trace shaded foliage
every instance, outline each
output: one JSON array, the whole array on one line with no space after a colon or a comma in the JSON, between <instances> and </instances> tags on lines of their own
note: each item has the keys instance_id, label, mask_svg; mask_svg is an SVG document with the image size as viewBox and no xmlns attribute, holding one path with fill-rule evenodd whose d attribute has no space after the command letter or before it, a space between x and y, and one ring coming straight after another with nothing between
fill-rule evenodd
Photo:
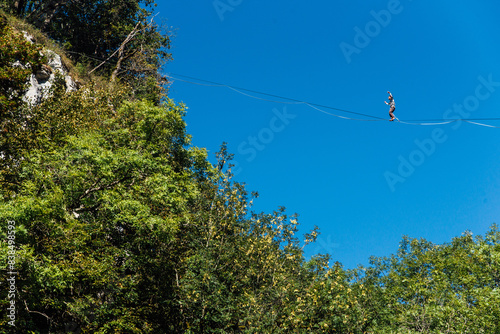
<instances>
[{"instance_id":1,"label":"shaded foliage","mask_svg":"<svg viewBox=\"0 0 500 334\"><path fill-rule=\"evenodd\" d=\"M23 1L3 0L4 6L12 13L37 27L64 46L69 53L74 62L85 64L89 71L100 65L106 65L99 68L101 74L110 76L113 71L115 76L127 82L137 97L158 100L158 93L162 92L166 79L157 73L164 62L171 59L171 54L167 51L170 47L170 40L168 32L163 32L151 18L156 2L152 0L95 0L91 1L73 0L27 0ZM133 38L124 43L130 33L135 30Z\"/></svg>"},{"instance_id":2,"label":"shaded foliage","mask_svg":"<svg viewBox=\"0 0 500 334\"><path fill-rule=\"evenodd\" d=\"M16 156L16 145L14 142L18 141L18 130L25 126L27 121L26 117L17 111L23 104L23 96L27 89L30 76L40 69L46 60L41 53L41 47L33 44L26 40L22 33L16 31L7 25L7 18L0 14L0 122L0 150L3 154L2 165L2 171L4 171Z\"/></svg>"}]
</instances>

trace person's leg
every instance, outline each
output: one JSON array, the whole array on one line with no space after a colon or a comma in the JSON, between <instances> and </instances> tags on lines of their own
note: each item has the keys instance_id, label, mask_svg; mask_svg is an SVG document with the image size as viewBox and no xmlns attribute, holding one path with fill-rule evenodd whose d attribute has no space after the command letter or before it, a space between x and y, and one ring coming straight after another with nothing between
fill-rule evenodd
<instances>
[{"instance_id":1,"label":"person's leg","mask_svg":"<svg viewBox=\"0 0 500 334\"><path fill-rule=\"evenodd\" d=\"M395 108L393 107L391 107L389 113L391 119L389 120L393 121L395 119L394 112Z\"/></svg>"}]
</instances>

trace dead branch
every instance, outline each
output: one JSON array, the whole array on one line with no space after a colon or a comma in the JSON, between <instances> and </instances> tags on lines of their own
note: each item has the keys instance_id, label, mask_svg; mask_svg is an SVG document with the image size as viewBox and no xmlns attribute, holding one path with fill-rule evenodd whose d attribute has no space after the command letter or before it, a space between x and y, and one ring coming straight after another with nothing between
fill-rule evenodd
<instances>
[{"instance_id":1,"label":"dead branch","mask_svg":"<svg viewBox=\"0 0 500 334\"><path fill-rule=\"evenodd\" d=\"M113 52L109 57L93 69L87 73L90 74L99 68L106 63L118 53L118 60L115 69L112 74L111 78L111 82L115 82L118 72L120 71L123 61L127 58L124 54L126 45L134 39L140 32L145 31L148 27L152 26L153 20L156 15L151 18L150 23L145 26L139 30L139 25L143 22L138 22L136 25L123 41L118 49Z\"/></svg>"},{"instance_id":2,"label":"dead branch","mask_svg":"<svg viewBox=\"0 0 500 334\"><path fill-rule=\"evenodd\" d=\"M47 315L41 312L35 311L33 311L29 310L28 306L25 300L24 301L25 307L28 312L31 313L39 314L39 315L43 316L49 321L52 319Z\"/></svg>"}]
</instances>

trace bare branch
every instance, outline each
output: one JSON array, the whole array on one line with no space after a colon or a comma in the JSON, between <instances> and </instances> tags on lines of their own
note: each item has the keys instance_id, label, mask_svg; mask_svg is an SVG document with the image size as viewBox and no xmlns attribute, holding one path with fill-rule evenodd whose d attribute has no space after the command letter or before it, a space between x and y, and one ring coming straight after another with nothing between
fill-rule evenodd
<instances>
[{"instance_id":1,"label":"bare branch","mask_svg":"<svg viewBox=\"0 0 500 334\"><path fill-rule=\"evenodd\" d=\"M117 50L112 54L105 60L104 61L89 72L87 73L90 74L99 68L106 63L119 52L123 49L128 42L134 38L137 32L138 26L139 26L141 22L138 22L134 28L125 39Z\"/></svg>"},{"instance_id":2,"label":"bare branch","mask_svg":"<svg viewBox=\"0 0 500 334\"><path fill-rule=\"evenodd\" d=\"M125 48L127 44L131 41L141 32L145 30L152 25L155 15L151 18L150 22L146 26L139 30L139 25L143 22L138 22L136 25L123 41L118 49L113 52L109 57L93 69L87 73L90 74L106 63L118 53L118 59L116 67L112 75L111 80L113 83L116 79L117 74L121 68L121 64L125 58L124 53Z\"/></svg>"},{"instance_id":3,"label":"bare branch","mask_svg":"<svg viewBox=\"0 0 500 334\"><path fill-rule=\"evenodd\" d=\"M28 306L26 302L26 300L24 300L25 307L26 309L29 313L33 313L38 314L43 316L49 321L51 321L51 318L47 315L41 312L35 311L33 311L29 310Z\"/></svg>"},{"instance_id":4,"label":"bare branch","mask_svg":"<svg viewBox=\"0 0 500 334\"><path fill-rule=\"evenodd\" d=\"M119 54L117 64L115 69L112 74L111 78L111 82L115 82L118 74L121 69L122 62L126 59L126 56L124 56L124 52L126 44L136 36L139 31L133 34L131 33L135 31L133 31L132 31L124 42L121 45L119 49L118 48ZM148 27L152 26L153 20L156 15L151 18L151 19L148 25L147 25L140 31L144 30L145 31ZM132 36L129 40L129 36L130 36L133 35ZM134 30L137 28L137 25L135 29L134 27Z\"/></svg>"}]
</instances>

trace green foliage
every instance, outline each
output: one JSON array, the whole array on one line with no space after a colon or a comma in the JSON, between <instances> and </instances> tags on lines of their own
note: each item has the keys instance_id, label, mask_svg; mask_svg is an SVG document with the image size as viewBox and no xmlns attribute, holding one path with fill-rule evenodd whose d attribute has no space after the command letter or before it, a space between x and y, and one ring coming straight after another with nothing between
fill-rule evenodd
<instances>
[{"instance_id":1,"label":"green foliage","mask_svg":"<svg viewBox=\"0 0 500 334\"><path fill-rule=\"evenodd\" d=\"M29 76L37 71L45 61L45 59L40 52L42 47L34 45L25 39L22 33L16 31L7 25L7 18L0 14L0 55L0 126L2 133L10 130L13 122L18 122L14 112L22 103L22 97L26 89ZM4 142L5 136L2 141Z\"/></svg>"},{"instance_id":2,"label":"green foliage","mask_svg":"<svg viewBox=\"0 0 500 334\"><path fill-rule=\"evenodd\" d=\"M469 233L454 239L450 244L435 245L424 240L404 238L397 255L377 262L365 279L381 287L381 297L387 304L388 309L383 316L386 324L382 327L385 332L402 330L409 333L495 333L499 332L500 309L499 305L500 279L500 232L495 224L485 237L474 237Z\"/></svg>"},{"instance_id":3,"label":"green foliage","mask_svg":"<svg viewBox=\"0 0 500 334\"><path fill-rule=\"evenodd\" d=\"M168 51L171 43L168 34L164 32L150 19L156 3L152 0L113 0L109 1L95 0L91 1L43 0L26 0L24 1L8 1L10 12L34 25L64 46L71 54L72 59L77 63L88 63L90 70L98 66L101 74L119 78L128 83L133 90L134 95L139 98L158 99L158 93L162 92L165 79L157 73L163 63L171 59L171 55Z\"/></svg>"},{"instance_id":4,"label":"green foliage","mask_svg":"<svg viewBox=\"0 0 500 334\"><path fill-rule=\"evenodd\" d=\"M105 126L90 132L67 136L60 147L53 147L51 151L36 149L27 152L20 173L20 185L12 199L0 205L0 217L2 221L13 220L19 228L28 231L24 236L18 235L20 277L17 282L20 292L20 304L26 303L36 315L20 310L19 318L24 318L26 329L61 331L68 325L74 323L93 332L123 331L140 333L152 331L157 326L161 314L167 313L163 304L168 297L171 288L163 277L169 277L170 244L179 225L188 219L185 208L198 194L191 180L188 163L190 154L183 147L186 143L182 110L171 102L162 107L156 107L146 101L134 104L126 104L117 111L117 116L105 122ZM51 321L42 326L44 319L37 315L42 314Z\"/></svg>"},{"instance_id":5,"label":"green foliage","mask_svg":"<svg viewBox=\"0 0 500 334\"><path fill-rule=\"evenodd\" d=\"M0 14L0 128L0 150L2 158L0 160L0 184L6 182L12 186L15 182L12 177L20 158L19 146L24 144L25 137L20 133L27 133L29 118L26 113L20 111L25 104L23 98L24 94L28 88L27 84L30 76L36 72L47 60L41 54L41 46L33 44L26 40L22 33L16 31L11 27L7 25L7 18Z\"/></svg>"},{"instance_id":6,"label":"green foliage","mask_svg":"<svg viewBox=\"0 0 500 334\"><path fill-rule=\"evenodd\" d=\"M8 131L4 132L1 149L7 157L1 160L0 182L4 185L0 192L5 196L12 196L21 182L19 178L20 168L19 160L28 159L28 153L37 150L48 152L63 145L66 137L83 131L91 131L103 126L105 120L115 113L115 109L120 105L127 94L123 88L102 89L94 81L84 86L78 91L70 93L65 93L66 88L63 79L59 77L54 84L48 98L40 104L33 107L22 104L16 109L11 110L12 118L3 120L8 126Z\"/></svg>"}]
</instances>

